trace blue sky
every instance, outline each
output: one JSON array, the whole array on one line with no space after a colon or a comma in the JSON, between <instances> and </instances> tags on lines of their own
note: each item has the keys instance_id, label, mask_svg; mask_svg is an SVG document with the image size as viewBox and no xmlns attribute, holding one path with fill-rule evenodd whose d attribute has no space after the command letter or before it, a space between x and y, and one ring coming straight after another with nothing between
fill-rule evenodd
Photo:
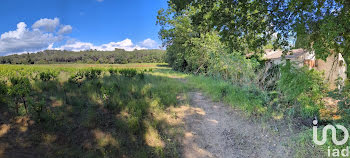
<instances>
[{"instance_id":1,"label":"blue sky","mask_svg":"<svg viewBox=\"0 0 350 158\"><path fill-rule=\"evenodd\" d=\"M3 0L0 5L0 19L1 23L0 28L0 55L6 55L16 53L33 52L45 49L59 49L76 50L89 49L108 50L116 48L123 48L127 50L138 49L146 49L159 48L161 42L158 37L159 26L156 25L156 21L157 11L161 8L166 8L167 4L166 0Z\"/></svg>"}]
</instances>

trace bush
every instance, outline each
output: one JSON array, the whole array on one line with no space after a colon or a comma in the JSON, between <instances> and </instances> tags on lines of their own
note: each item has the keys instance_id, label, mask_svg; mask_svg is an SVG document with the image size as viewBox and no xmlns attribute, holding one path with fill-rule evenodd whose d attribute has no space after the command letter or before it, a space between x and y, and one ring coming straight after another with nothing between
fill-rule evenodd
<instances>
[{"instance_id":1,"label":"bush","mask_svg":"<svg viewBox=\"0 0 350 158\"><path fill-rule=\"evenodd\" d=\"M142 71L137 75L139 76L142 81L145 77L144 71Z\"/></svg>"},{"instance_id":2,"label":"bush","mask_svg":"<svg viewBox=\"0 0 350 158\"><path fill-rule=\"evenodd\" d=\"M319 115L319 110L323 105L322 98L326 96L326 87L322 78L321 73L314 70L309 70L305 67L299 68L294 67L290 61L287 61L285 65L281 66L281 76L277 84L278 89L281 91L287 103L300 112L302 117L312 118Z\"/></svg>"},{"instance_id":3,"label":"bush","mask_svg":"<svg viewBox=\"0 0 350 158\"><path fill-rule=\"evenodd\" d=\"M88 79L94 79L100 77L100 76L102 72L102 70L98 69L89 69L91 70L86 70L84 74L84 76Z\"/></svg>"},{"instance_id":4,"label":"bush","mask_svg":"<svg viewBox=\"0 0 350 158\"><path fill-rule=\"evenodd\" d=\"M110 75L114 75L118 74L118 69L111 68L107 71L109 71Z\"/></svg>"},{"instance_id":5,"label":"bush","mask_svg":"<svg viewBox=\"0 0 350 158\"><path fill-rule=\"evenodd\" d=\"M40 80L44 81L48 81L52 79L53 81L57 76L58 75L53 72L42 72L38 75L40 76Z\"/></svg>"},{"instance_id":6,"label":"bush","mask_svg":"<svg viewBox=\"0 0 350 158\"><path fill-rule=\"evenodd\" d=\"M11 84L12 84L9 90L9 94L14 97L14 101L16 106L16 112L18 115L19 111L19 104L22 103L23 103L26 113L27 115L28 113L28 105L26 101L26 97L28 96L31 91L31 86L30 82L28 78L20 77L16 78L16 77L10 79Z\"/></svg>"},{"instance_id":7,"label":"bush","mask_svg":"<svg viewBox=\"0 0 350 158\"><path fill-rule=\"evenodd\" d=\"M82 82L84 78L84 72L80 71L78 71L78 72L71 76L68 80L69 83L71 83L75 84L79 86L81 86Z\"/></svg>"},{"instance_id":8,"label":"bush","mask_svg":"<svg viewBox=\"0 0 350 158\"><path fill-rule=\"evenodd\" d=\"M31 110L31 114L33 114L34 118L38 120L39 122L43 120L43 116L45 109L45 100L43 97L40 101L28 100L28 101L30 104Z\"/></svg>"},{"instance_id":9,"label":"bush","mask_svg":"<svg viewBox=\"0 0 350 158\"><path fill-rule=\"evenodd\" d=\"M1 81L3 82L0 82L0 103L3 104L6 102L6 97L8 92L8 88L5 82Z\"/></svg>"},{"instance_id":10,"label":"bush","mask_svg":"<svg viewBox=\"0 0 350 158\"><path fill-rule=\"evenodd\" d=\"M212 57L209 61L208 71L207 73L212 76L221 78L234 84L243 85L250 85L255 83L254 81L256 77L255 72L256 67L260 64L255 60L251 59L246 59L246 57L236 53L232 53L230 54L213 54L213 59Z\"/></svg>"},{"instance_id":11,"label":"bush","mask_svg":"<svg viewBox=\"0 0 350 158\"><path fill-rule=\"evenodd\" d=\"M133 77L137 75L137 70L135 69L123 69L119 70L119 73L126 77Z\"/></svg>"}]
</instances>

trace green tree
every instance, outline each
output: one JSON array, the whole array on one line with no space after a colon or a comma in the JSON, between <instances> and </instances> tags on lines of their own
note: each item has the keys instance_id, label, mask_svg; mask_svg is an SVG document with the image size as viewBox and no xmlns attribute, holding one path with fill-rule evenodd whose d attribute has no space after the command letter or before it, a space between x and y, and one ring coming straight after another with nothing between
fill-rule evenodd
<instances>
[{"instance_id":1,"label":"green tree","mask_svg":"<svg viewBox=\"0 0 350 158\"><path fill-rule=\"evenodd\" d=\"M196 37L198 38L213 30L217 31L223 43L233 52L238 52L242 54L246 54L252 52L259 53L263 50L265 45L273 45L274 48L282 48L286 50L290 48L291 41L296 38L296 47L314 50L317 58L325 59L330 55L332 50L341 53L350 64L350 23L349 19L350 15L350 1L346 0L242 0L236 1L220 0L216 1L206 0L192 0L186 1L168 0L168 10L160 10L158 16L158 22L162 27L159 33L164 45L168 48L176 46L177 50L182 52L189 46L184 44L189 38ZM184 60L182 54L178 54L177 60ZM183 30L183 34L178 32ZM170 56L172 60L175 56ZM186 60L182 63L186 64Z\"/></svg>"}]
</instances>

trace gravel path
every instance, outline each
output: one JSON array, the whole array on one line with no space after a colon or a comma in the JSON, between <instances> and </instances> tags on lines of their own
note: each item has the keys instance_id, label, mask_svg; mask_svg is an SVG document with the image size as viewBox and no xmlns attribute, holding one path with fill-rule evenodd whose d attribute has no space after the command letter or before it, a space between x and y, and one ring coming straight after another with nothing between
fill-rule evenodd
<instances>
[{"instance_id":1,"label":"gravel path","mask_svg":"<svg viewBox=\"0 0 350 158\"><path fill-rule=\"evenodd\" d=\"M188 94L191 99L191 105L189 109L185 111L184 122L185 120L185 135L183 139L183 157L189 158L202 157L238 158L245 157L291 157L289 148L288 150L283 140L264 129L261 125L249 121L249 118L243 116L241 111L236 110L220 102L213 102L199 92L192 92Z\"/></svg>"}]
</instances>

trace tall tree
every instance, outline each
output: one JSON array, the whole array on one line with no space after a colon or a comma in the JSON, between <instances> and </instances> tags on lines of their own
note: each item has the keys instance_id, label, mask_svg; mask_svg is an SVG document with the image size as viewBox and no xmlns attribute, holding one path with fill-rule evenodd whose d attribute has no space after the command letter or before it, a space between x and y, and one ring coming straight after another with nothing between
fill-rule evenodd
<instances>
[{"instance_id":1,"label":"tall tree","mask_svg":"<svg viewBox=\"0 0 350 158\"><path fill-rule=\"evenodd\" d=\"M166 46L174 48L177 43L176 49L184 51L184 46L181 42L186 43L186 39L194 37L199 38L212 31L218 32L221 40L228 48L232 52L239 52L243 54L254 52L262 52L263 48L273 39L272 45L276 48L283 48L288 51L292 39L297 38L296 46L304 49L314 50L317 58L325 59L331 54L331 50L341 53L350 64L350 0L218 0L214 1L210 0L189 0L185 1L173 0L168 0L168 10L160 10L158 17L158 23L163 27L160 31L160 36ZM182 35L175 32L182 30ZM183 56L180 52L179 59Z\"/></svg>"}]
</instances>

